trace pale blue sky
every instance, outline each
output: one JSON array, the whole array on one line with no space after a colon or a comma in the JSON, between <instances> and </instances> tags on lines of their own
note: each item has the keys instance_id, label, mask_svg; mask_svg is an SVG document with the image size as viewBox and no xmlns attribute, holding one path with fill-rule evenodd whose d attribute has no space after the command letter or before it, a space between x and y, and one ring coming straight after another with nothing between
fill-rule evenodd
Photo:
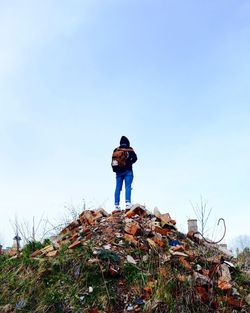
<instances>
[{"instance_id":1,"label":"pale blue sky","mask_svg":"<svg viewBox=\"0 0 250 313\"><path fill-rule=\"evenodd\" d=\"M213 221L219 217L225 217L228 229L226 241L240 234L250 234L249 228L250 214L249 206L250 112L250 4L248 0L222 1L119 0L59 1L0 1L0 208L1 212L0 237L5 244L9 243L13 236L9 220L18 215L19 219L41 216L42 211L52 219L58 219L65 213L64 204L79 205L84 197L89 206L97 207L102 205L110 212L113 206L114 176L110 166L111 151L118 145L121 135L126 135L139 156L134 168L135 176L133 194L133 202L145 203L150 210L157 206L163 212L168 212L176 219L179 230L186 231L186 219L194 216L190 201L196 203L202 194L213 209Z\"/></svg>"}]
</instances>

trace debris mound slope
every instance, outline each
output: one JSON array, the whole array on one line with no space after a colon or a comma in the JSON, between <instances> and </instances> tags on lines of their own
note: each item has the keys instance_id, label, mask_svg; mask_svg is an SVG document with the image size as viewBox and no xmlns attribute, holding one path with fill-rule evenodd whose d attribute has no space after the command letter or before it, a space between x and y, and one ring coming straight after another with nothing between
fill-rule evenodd
<instances>
[{"instance_id":1,"label":"debris mound slope","mask_svg":"<svg viewBox=\"0 0 250 313\"><path fill-rule=\"evenodd\" d=\"M82 312L86 313L153 312L179 313L210 312L249 312L250 281L232 261L232 256L215 245L208 244L199 236L191 232L186 235L177 230L176 221L171 218L170 214L161 214L156 208L153 214L140 205L138 204L124 211L113 211L110 215L104 209L94 210L85 210L59 233L49 245L27 252L24 247L19 258L3 256L0 268L1 285L0 290L0 312Z\"/></svg>"}]
</instances>

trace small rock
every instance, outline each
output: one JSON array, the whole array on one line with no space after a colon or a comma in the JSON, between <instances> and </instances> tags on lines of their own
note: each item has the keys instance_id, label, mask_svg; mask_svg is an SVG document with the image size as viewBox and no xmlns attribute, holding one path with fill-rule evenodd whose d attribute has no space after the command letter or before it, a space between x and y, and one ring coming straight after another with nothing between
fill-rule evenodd
<instances>
[{"instance_id":1,"label":"small rock","mask_svg":"<svg viewBox=\"0 0 250 313\"><path fill-rule=\"evenodd\" d=\"M11 304L6 304L8 305L0 306L0 312L3 313L10 313L14 312L14 310Z\"/></svg>"},{"instance_id":2,"label":"small rock","mask_svg":"<svg viewBox=\"0 0 250 313\"><path fill-rule=\"evenodd\" d=\"M245 299L245 300L249 306L250 304L250 294L248 294Z\"/></svg>"}]
</instances>

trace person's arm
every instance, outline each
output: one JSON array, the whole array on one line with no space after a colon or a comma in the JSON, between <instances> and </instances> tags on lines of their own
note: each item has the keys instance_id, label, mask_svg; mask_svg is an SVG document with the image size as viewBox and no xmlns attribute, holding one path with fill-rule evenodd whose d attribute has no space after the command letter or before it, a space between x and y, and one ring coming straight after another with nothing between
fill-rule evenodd
<instances>
[{"instance_id":1,"label":"person's arm","mask_svg":"<svg viewBox=\"0 0 250 313\"><path fill-rule=\"evenodd\" d=\"M129 151L129 156L128 161L132 164L136 162L137 160L137 156L135 152L133 151Z\"/></svg>"}]
</instances>

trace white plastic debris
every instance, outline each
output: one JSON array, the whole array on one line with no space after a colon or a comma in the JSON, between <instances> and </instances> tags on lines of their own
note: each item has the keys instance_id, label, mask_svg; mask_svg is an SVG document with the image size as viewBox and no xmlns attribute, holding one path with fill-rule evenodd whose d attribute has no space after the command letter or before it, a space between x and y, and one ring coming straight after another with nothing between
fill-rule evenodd
<instances>
[{"instance_id":1,"label":"white plastic debris","mask_svg":"<svg viewBox=\"0 0 250 313\"><path fill-rule=\"evenodd\" d=\"M111 249L111 245L109 244L105 245L102 247L106 250L110 250Z\"/></svg>"},{"instance_id":2,"label":"white plastic debris","mask_svg":"<svg viewBox=\"0 0 250 313\"><path fill-rule=\"evenodd\" d=\"M136 265L136 261L132 256L128 255L127 256L126 258L128 262L129 263Z\"/></svg>"},{"instance_id":3,"label":"white plastic debris","mask_svg":"<svg viewBox=\"0 0 250 313\"><path fill-rule=\"evenodd\" d=\"M134 308L132 304L128 304L127 309L126 307L127 311L133 311L134 309Z\"/></svg>"}]
</instances>

